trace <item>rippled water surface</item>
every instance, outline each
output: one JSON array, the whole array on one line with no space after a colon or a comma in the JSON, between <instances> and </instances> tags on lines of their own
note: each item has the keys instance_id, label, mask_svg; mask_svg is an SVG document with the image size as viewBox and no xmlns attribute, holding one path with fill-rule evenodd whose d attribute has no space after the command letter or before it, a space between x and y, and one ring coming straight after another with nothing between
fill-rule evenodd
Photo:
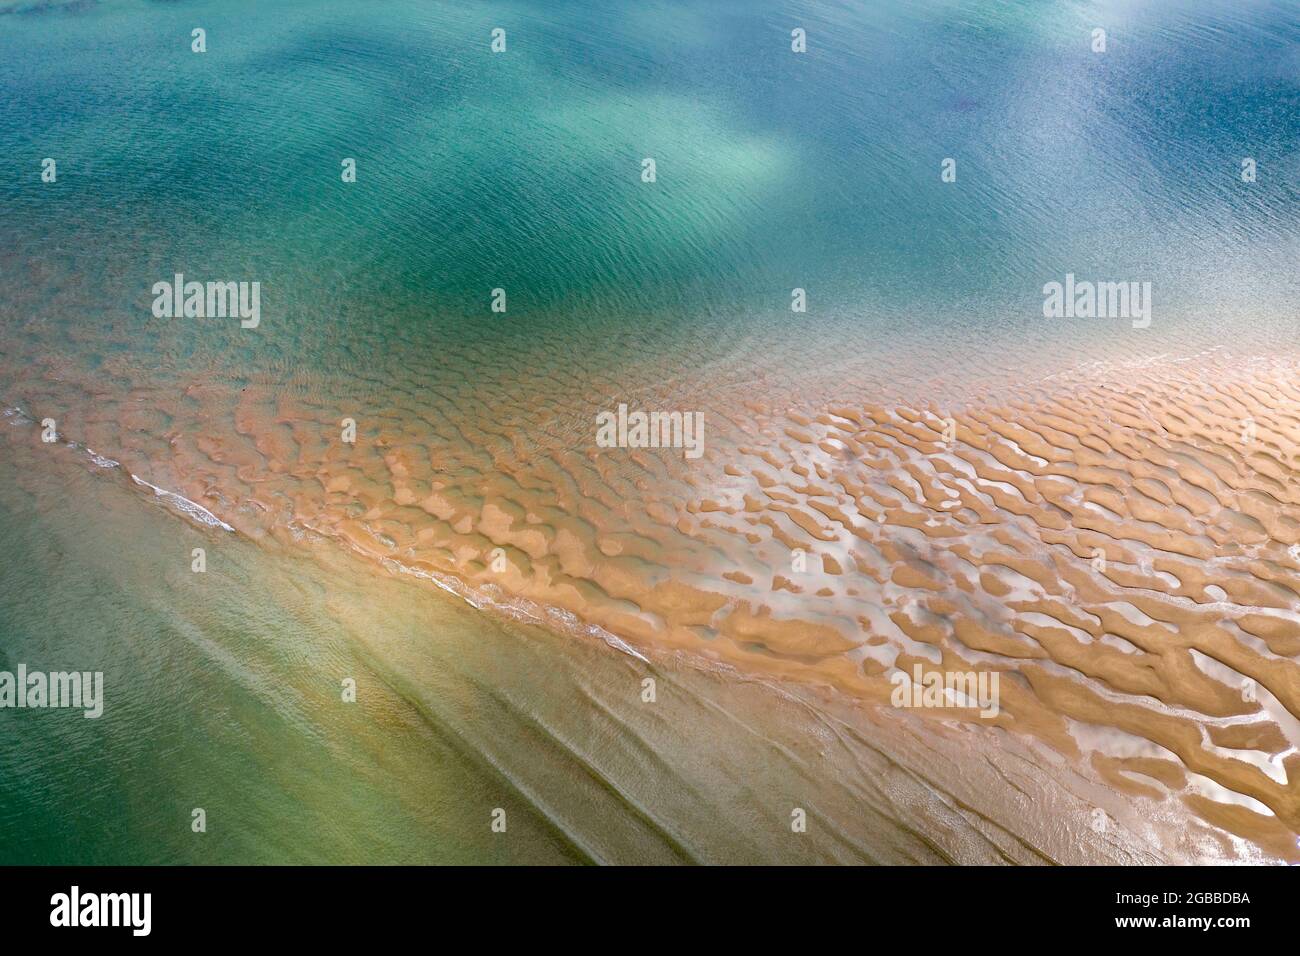
<instances>
[{"instance_id":1,"label":"rippled water surface","mask_svg":"<svg viewBox=\"0 0 1300 956\"><path fill-rule=\"evenodd\" d=\"M1300 7L1293 3L1093 3L541 4L0 1L0 583L0 666L103 668L111 697L103 719L0 711L0 857L33 861L617 861L1142 862L1300 859L1300 387L1296 375L1300 246ZM1000 674L997 717L891 708L892 675L917 667ZM598 448L594 416L618 406L702 412L706 453ZM1043 285L1068 275L1152 283L1152 320L1043 318ZM151 287L179 272L189 279L261 282L261 322L153 316ZM188 832L197 805L215 821L205 840ZM336 701L346 676L364 688L356 706ZM498 806L511 818L508 837L486 825ZM192 548L206 547L211 571L190 572ZM808 53L790 52L792 27L807 29ZM794 840L792 808L818 823ZM492 28L507 30L506 53L489 52ZM192 28L206 29L207 53L190 52ZM57 159L58 181L41 182L42 158ZM1107 28L1107 52L1090 51L1094 27Z\"/></svg>"}]
</instances>

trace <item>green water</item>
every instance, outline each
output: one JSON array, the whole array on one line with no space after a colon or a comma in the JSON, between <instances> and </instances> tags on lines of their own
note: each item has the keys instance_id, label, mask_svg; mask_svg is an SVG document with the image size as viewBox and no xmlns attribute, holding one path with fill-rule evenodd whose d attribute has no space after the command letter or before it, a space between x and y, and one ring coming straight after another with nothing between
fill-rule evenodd
<instances>
[{"instance_id":1,"label":"green water","mask_svg":"<svg viewBox=\"0 0 1300 956\"><path fill-rule=\"evenodd\" d=\"M351 639L346 624L325 612L327 593L319 569L259 558L254 547L228 536L216 541L166 513L103 503L104 494L127 496L86 473L69 478L59 495L20 492L5 478L0 496L0 535L7 545L0 573L0 668L103 670L106 684L105 716L91 721L76 711L0 711L0 855L5 863L340 862L553 862L585 858L583 853L535 812L450 729L440 726L369 662L370 649ZM433 606L418 624L385 615L386 639L435 644L439 655L464 652L473 634L502 638L456 608ZM458 701L439 699L437 708L474 703L470 673L447 678ZM507 811L508 833L494 839L487 822L495 806ZM209 549L210 569L199 575L190 568L192 547ZM375 609L345 586L329 600L353 600L356 614ZM343 704L341 680L357 679L357 703ZM97 509L93 526L67 506L70 500ZM206 810L207 833L191 832L192 810ZM461 660L465 672L482 661Z\"/></svg>"},{"instance_id":2,"label":"green water","mask_svg":"<svg viewBox=\"0 0 1300 956\"><path fill-rule=\"evenodd\" d=\"M562 452L614 391L745 397L760 379L770 399L989 369L1187 350L1225 343L1263 350L1295 342L1299 18L1294 4L705 3L511 4L278 0L0 4L0 405L57 418L72 437L99 412L120 427L118 455L161 483L173 441L207 435L188 388L220 389L223 417L247 385L316 401L321 421L394 407L484 459L553 433ZM1061 839L1050 817L1011 819L995 782L972 791L947 750L863 722L815 698L666 659L648 663L603 643L483 614L425 584L399 580L316 545L297 550L197 526L66 448L41 448L32 429L6 420L0 476L0 668L103 670L106 714L0 710L0 862L915 862L1095 859L1131 851ZM1041 322L1041 285L1068 272L1156 281L1162 309L1148 337ZM264 283L262 329L153 319L149 288L174 273ZM1099 21L1112 28L1107 60L1090 54L1086 36ZM1258 156L1262 177L1246 192L1235 175L1242 154ZM493 287L509 290L509 320L493 321L487 303ZM810 314L792 319L790 289L810 290ZM790 54L791 26L808 28L809 54ZM940 183L940 160L958 156L958 184ZM39 182L43 157L59 159L58 183ZM488 52L494 26L508 29L508 53ZM207 29L208 53L190 53L190 29ZM341 158L358 159L357 183L340 181ZM643 157L656 158L659 182L640 182ZM190 571L192 548L207 548L207 573ZM457 434L467 421L495 439L475 442ZM341 700L343 679L356 678L358 702ZM191 831L193 809L206 810L207 833ZM646 677L658 680L657 702L641 700ZM813 825L792 833L796 806Z\"/></svg>"}]
</instances>

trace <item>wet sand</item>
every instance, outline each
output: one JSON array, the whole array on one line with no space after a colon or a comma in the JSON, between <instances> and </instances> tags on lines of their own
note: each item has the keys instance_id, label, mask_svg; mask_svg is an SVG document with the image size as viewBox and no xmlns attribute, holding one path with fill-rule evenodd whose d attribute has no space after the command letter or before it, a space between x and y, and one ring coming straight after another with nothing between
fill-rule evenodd
<instances>
[{"instance_id":1,"label":"wet sand","mask_svg":"<svg viewBox=\"0 0 1300 956\"><path fill-rule=\"evenodd\" d=\"M23 383L30 402L10 419L40 419L57 400L62 436L121 462L121 469L199 504L240 536L271 547L343 549L384 572L455 592L479 607L655 660L669 656L735 676L808 688L847 702L855 715L835 731L874 740L862 722L902 721L934 746L973 733L985 748L1028 747L1120 796L1122 806L1197 817L1222 834L1193 848L1167 830L1156 853L1170 859L1298 859L1300 743L1300 494L1294 482L1300 433L1300 390L1286 361L1244 363L1209 356L1087 368L947 405L831 401L784 411L761 396L697 406L679 391L673 407L706 409L706 455L695 462L670 449L598 449L591 400L552 381L517 389L490 414L465 415L464 395L433 396L400 383L368 401L342 404L328 381L302 391L254 382L235 391L216 379L191 378L170 388L139 381L124 397L79 379L75 367L37 369ZM963 709L892 709L892 674L922 670L999 672L1001 700L996 718ZM7 441L36 441L34 424L6 428ZM340 440L345 416L358 421L356 445ZM960 762L939 777L949 786L969 772ZM1054 859L1045 829L1029 843Z\"/></svg>"},{"instance_id":2,"label":"wet sand","mask_svg":"<svg viewBox=\"0 0 1300 956\"><path fill-rule=\"evenodd\" d=\"M14 559L0 569L7 593L24 597L0 606L8 659L72 661L105 671L106 710L99 721L0 711L0 858L10 863L564 863L1144 863L1257 858L1179 805L1132 799L1031 741L994 729L926 721L806 684L704 664L693 655L614 649L591 633L566 633L479 611L317 539L285 549L174 514L110 467L88 466L81 450L10 442L22 425L0 430L0 526ZM208 811L209 834L190 833L190 807ZM339 679L357 680L358 703L340 702ZM509 814L506 834L488 829L495 807ZM193 547L208 551L205 575L189 567ZM791 830L796 809L807 815L803 833ZM645 680L655 681L655 700L644 699ZM150 798L130 799L145 780Z\"/></svg>"},{"instance_id":3,"label":"wet sand","mask_svg":"<svg viewBox=\"0 0 1300 956\"><path fill-rule=\"evenodd\" d=\"M1097 24L1087 7L896 3L676 10L392 0L377 17L329 0L44 5L0 29L0 295L0 656L121 666L118 702L101 721L25 723L0 736L0 851L50 860L368 861L1205 862L1296 860L1300 529L1297 502L1297 230L1294 18L1268 4L1154 4L1128 10L1103 56L1087 42ZM620 407L703 416L705 454L600 447L596 417ZM155 316L151 289L179 273L197 281L259 282L260 322ZM1043 288L1066 277L1150 285L1141 320L1044 316ZM996 676L998 708L896 707L897 677ZM235 829L205 848L168 829L198 782ZM366 674L374 695L360 714L330 708L340 668ZM481 821L507 798L519 843L494 842ZM772 22L794 15L811 43L799 55ZM200 13L211 49L196 56L186 40ZM791 807L809 810L807 838L791 842ZM214 558L207 578L187 570L195 545ZM497 22L510 29L508 53L486 46ZM659 704L641 703L641 679L658 675ZM490 311L494 288L509 290L509 312ZM118 833L80 822L131 819ZM39 442L48 417L61 440Z\"/></svg>"}]
</instances>

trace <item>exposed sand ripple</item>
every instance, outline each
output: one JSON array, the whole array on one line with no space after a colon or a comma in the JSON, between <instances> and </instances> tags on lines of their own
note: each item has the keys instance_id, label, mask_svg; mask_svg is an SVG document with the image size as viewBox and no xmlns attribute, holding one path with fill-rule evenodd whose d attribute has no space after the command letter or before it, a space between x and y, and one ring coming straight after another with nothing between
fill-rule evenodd
<instances>
[{"instance_id":1,"label":"exposed sand ripple","mask_svg":"<svg viewBox=\"0 0 1300 956\"><path fill-rule=\"evenodd\" d=\"M635 648L675 648L748 671L831 685L861 700L889 707L896 670L1000 671L1000 712L991 719L969 709L917 710L909 719L985 723L1039 741L1133 796L1182 800L1199 816L1274 856L1295 860L1300 822L1300 491L1295 482L1300 444L1300 394L1290 365L1158 365L1143 369L1140 387L1129 369L1083 381L1064 377L947 408L857 403L778 411L759 398L707 410L707 454L691 463L674 451L595 448L593 404L571 383L545 379L505 394L490 415L459 394L379 381L349 391L376 398L343 407L330 383L287 388L257 381L233 390L218 379L194 379L177 391L138 381L122 396L52 359L21 382L29 419L58 404L61 434L120 459L127 471L191 499L247 536L328 538L387 566L428 578L478 604L502 606L559 627L597 628ZM340 421L357 420L356 445L340 441Z\"/></svg>"}]
</instances>

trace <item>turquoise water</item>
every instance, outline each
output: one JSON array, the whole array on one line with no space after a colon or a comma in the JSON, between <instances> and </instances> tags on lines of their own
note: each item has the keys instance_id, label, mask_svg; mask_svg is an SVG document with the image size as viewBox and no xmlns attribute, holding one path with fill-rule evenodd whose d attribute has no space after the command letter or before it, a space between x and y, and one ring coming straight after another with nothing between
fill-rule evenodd
<instances>
[{"instance_id":1,"label":"turquoise water","mask_svg":"<svg viewBox=\"0 0 1300 956\"><path fill-rule=\"evenodd\" d=\"M211 437L207 456L245 482L253 453L226 434L248 387L284 402L256 419L298 440L296 399L331 423L358 408L434 432L429 458L473 500L488 475L541 448L576 449L595 403L639 393L728 407L753 395L788 403L879 386L915 394L956 382L1217 347L1271 353L1295 348L1300 277L1300 5L1293 3L708 3L524 4L265 0L0 3L0 404L62 429L170 488L187 472L170 455ZM940 779L938 752L894 729L864 740L830 706L672 661L646 662L607 645L493 617L315 546L297 554L272 533L223 537L134 493L120 473L47 457L16 440L0 444L0 664L104 669L111 707L103 719L0 711L0 862L923 862L1143 858L1140 849L1011 819L992 794ZM1158 303L1152 329L1044 322L1041 286L1066 274L1153 281ZM150 315L151 286L181 270L191 278L261 281L263 328L249 335L233 320L181 324ZM558 511L590 478L514 472L520 485ZM658 674L666 690L660 711L641 706L641 679ZM808 807L819 826L792 840L791 807ZM363 692L356 706L337 700L342 677L357 676ZM1077 799L1034 776L1049 809ZM189 552L207 546L212 570L192 575ZM493 318L489 296L507 289L509 317ZM790 313L792 288L808 289L809 313ZM192 808L208 810L209 833L190 833ZM300 494L324 494L311 475L292 475ZM808 54L790 52L794 26L808 30ZM499 806L511 820L508 837L487 826ZM492 28L507 29L507 52L489 53ZM1108 29L1107 53L1090 52L1093 27ZM58 182L41 183L42 158L57 158ZM357 183L340 181L342 158L358 160ZM189 51L193 27L207 30L207 53ZM1258 160L1258 181L1240 182L1244 156ZM940 181L943 158L957 158L957 182ZM642 158L656 159L658 182L641 182ZM676 474L641 480L673 490Z\"/></svg>"}]
</instances>

